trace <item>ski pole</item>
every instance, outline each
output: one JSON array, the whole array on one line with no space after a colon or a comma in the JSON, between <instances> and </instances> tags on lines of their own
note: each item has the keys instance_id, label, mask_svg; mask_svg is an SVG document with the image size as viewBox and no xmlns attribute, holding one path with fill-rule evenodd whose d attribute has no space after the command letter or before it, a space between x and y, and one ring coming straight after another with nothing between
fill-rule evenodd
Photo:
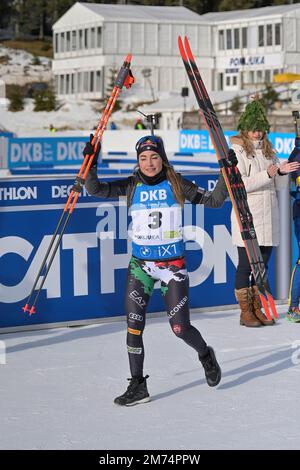
<instances>
[{"instance_id":1,"label":"ski pole","mask_svg":"<svg viewBox=\"0 0 300 470\"><path fill-rule=\"evenodd\" d=\"M132 57L130 53L126 58L121 68L115 81L114 87L109 98L91 142L95 150L94 155L85 155L84 159L75 180L69 196L47 250L42 262L25 306L22 308L24 312L28 312L30 316L36 312L35 306L45 282L55 256L68 223L70 217L73 211L78 198L82 191L86 177L91 166L109 119L115 105L117 99L123 87L130 88L133 84L135 80L130 69L131 59ZM38 288L34 301L30 308L31 299L39 281L40 276L46 267L46 270ZM52 249L52 253L49 259L49 256ZM60 227L61 230L59 234Z\"/></svg>"}]
</instances>

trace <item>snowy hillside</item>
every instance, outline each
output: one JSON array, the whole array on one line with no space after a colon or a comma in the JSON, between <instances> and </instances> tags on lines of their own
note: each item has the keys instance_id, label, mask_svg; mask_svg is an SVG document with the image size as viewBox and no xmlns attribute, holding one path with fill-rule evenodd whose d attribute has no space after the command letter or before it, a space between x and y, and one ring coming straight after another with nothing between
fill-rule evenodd
<instances>
[{"instance_id":1,"label":"snowy hillside","mask_svg":"<svg viewBox=\"0 0 300 470\"><path fill-rule=\"evenodd\" d=\"M101 105L96 101L83 101L72 99L59 101L58 111L48 112L33 112L33 100L26 99L24 110L19 112L12 112L8 111L8 100L0 100L0 126L9 131L24 135L35 135L43 133L48 130L50 124L54 125L58 131L73 130L83 130L88 131L96 126L100 116ZM40 65L33 65L34 60L34 56L24 51L22 51L0 46L0 79L9 84L13 83L23 85L29 81L47 81L51 80L51 60L44 57L39 57L40 61ZM120 96L123 102L123 109L113 114L112 118L120 128L132 128L136 120L139 116L136 111L132 112L126 111L128 105L132 106L133 103L151 102L151 96L150 90L141 89L137 83L131 90L123 90Z\"/></svg>"}]
</instances>

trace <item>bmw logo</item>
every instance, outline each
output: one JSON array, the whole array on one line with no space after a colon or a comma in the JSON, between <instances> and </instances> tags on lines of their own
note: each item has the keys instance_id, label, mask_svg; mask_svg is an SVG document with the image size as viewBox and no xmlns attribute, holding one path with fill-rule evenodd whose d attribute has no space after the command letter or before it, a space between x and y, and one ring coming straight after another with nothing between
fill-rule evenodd
<instances>
[{"instance_id":1,"label":"bmw logo","mask_svg":"<svg viewBox=\"0 0 300 470\"><path fill-rule=\"evenodd\" d=\"M140 251L141 255L147 257L145 256L150 256L151 252L151 249L147 247L144 247L140 249Z\"/></svg>"}]
</instances>

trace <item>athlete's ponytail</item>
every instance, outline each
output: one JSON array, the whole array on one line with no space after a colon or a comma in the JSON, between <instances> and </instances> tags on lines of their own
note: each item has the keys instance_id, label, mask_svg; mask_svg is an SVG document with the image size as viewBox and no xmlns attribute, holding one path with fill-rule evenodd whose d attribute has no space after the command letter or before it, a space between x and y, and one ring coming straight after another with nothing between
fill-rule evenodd
<instances>
[{"instance_id":1,"label":"athlete's ponytail","mask_svg":"<svg viewBox=\"0 0 300 470\"><path fill-rule=\"evenodd\" d=\"M167 179L171 184L174 195L175 198L182 208L184 207L185 199L182 188L180 179L173 167L163 161L163 167L165 168L166 172Z\"/></svg>"}]
</instances>

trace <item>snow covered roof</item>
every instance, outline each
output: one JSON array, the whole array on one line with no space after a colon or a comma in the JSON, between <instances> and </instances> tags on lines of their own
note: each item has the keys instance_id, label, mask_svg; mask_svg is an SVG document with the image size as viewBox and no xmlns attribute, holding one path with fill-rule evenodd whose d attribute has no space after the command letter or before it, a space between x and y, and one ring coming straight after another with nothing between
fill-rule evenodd
<instances>
[{"instance_id":1,"label":"snow covered roof","mask_svg":"<svg viewBox=\"0 0 300 470\"><path fill-rule=\"evenodd\" d=\"M292 4L290 5L269 6L267 7L257 8L242 10L229 11L208 13L201 15L201 18L212 22L216 22L236 20L244 21L252 18L267 17L265 16L285 15L290 13L296 10L300 10L300 4Z\"/></svg>"},{"instance_id":2,"label":"snow covered roof","mask_svg":"<svg viewBox=\"0 0 300 470\"><path fill-rule=\"evenodd\" d=\"M91 22L97 20L122 22L120 21L141 22L157 22L161 23L165 22L170 23L207 23L207 20L203 20L200 15L184 7L172 6L168 7L154 6L132 5L106 4L82 3L77 1L53 26L53 28L67 26L71 25L74 21L78 22L78 20Z\"/></svg>"},{"instance_id":3,"label":"snow covered roof","mask_svg":"<svg viewBox=\"0 0 300 470\"><path fill-rule=\"evenodd\" d=\"M120 5L102 4L86 3L81 5L83 5L87 8L100 15L105 19L115 19L120 20L127 19L131 20L164 21L174 21L179 22L193 21L193 22L201 20L200 15L184 7L172 6L171 7L157 6L129 5Z\"/></svg>"}]
</instances>

